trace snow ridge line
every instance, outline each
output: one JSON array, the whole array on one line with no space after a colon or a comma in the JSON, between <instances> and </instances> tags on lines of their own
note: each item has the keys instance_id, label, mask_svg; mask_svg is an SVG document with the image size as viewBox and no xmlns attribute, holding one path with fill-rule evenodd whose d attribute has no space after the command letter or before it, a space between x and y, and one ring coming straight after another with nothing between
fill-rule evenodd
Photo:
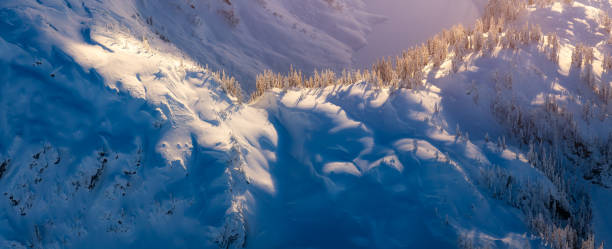
<instances>
[{"instance_id":1,"label":"snow ridge line","mask_svg":"<svg viewBox=\"0 0 612 249\"><path fill-rule=\"evenodd\" d=\"M248 225L245 216L247 200L249 193L247 186L249 182L244 171L246 164L240 144L235 136L231 133L230 138L231 149L228 152L229 158L225 172L227 179L228 188L227 192L230 205L226 212L224 225L214 242L221 248L229 249L230 248L245 248L247 239Z\"/></svg>"}]
</instances>

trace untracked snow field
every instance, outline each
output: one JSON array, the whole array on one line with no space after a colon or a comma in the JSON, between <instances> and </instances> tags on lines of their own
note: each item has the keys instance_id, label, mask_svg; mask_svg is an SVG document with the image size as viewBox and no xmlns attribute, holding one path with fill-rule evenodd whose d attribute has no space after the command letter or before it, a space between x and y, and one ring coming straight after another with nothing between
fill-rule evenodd
<instances>
[{"instance_id":1,"label":"untracked snow field","mask_svg":"<svg viewBox=\"0 0 612 249\"><path fill-rule=\"evenodd\" d=\"M594 86L604 88L612 76L602 70L603 55L611 50L603 29L597 22L597 7L608 11L611 4L592 0L576 0L570 5L530 6L520 19L542 23L542 32L559 32L560 61L550 60L550 47L543 41L506 48L497 43L488 50L472 50L459 60L446 59L437 66L429 62L422 70L422 84L411 88L382 87L365 79L313 88L270 89L247 103L228 94L218 73L205 66L233 69L228 74L254 72L276 63L279 71L297 61L305 68L350 64L353 50L364 45L363 63L425 41L429 36L457 22L472 23L483 2L441 0L413 1L369 0L368 7L359 0L235 0L229 1L155 0L1 0L0 5L0 237L0 248L211 248L304 248L465 248L469 245L485 248L555 248L529 225L533 218L520 207L567 208L565 192L542 170L529 161L535 153L517 138L512 138L513 120L527 120L531 126L548 127L550 120L563 124L565 116L547 113L551 107L570 118L577 137L595 140L612 134L611 103L604 102L583 79L582 69L571 66L571 52L579 41L596 47ZM582 174L567 181L583 182L592 189L593 231L598 241L611 241L610 191L602 187L612 179L610 168L599 173L600 186L582 179ZM365 40L370 25L382 19L366 12L367 8L390 18Z\"/></svg>"}]
</instances>

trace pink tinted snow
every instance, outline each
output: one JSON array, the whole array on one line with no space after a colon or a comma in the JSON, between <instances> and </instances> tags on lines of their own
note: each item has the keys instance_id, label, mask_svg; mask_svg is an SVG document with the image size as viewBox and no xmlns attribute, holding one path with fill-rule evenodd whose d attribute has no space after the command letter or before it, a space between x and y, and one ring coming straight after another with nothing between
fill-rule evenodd
<instances>
[{"instance_id":1,"label":"pink tinted snow","mask_svg":"<svg viewBox=\"0 0 612 249\"><path fill-rule=\"evenodd\" d=\"M456 24L460 23L466 26L472 25L479 16L486 3L484 0L364 0L369 11L387 18L385 22L379 24L373 28L373 32L369 34L367 40L368 44L356 52L354 56L354 66L358 68L366 68L378 59L382 57L398 55L403 50L415 45L421 44L444 28L449 28Z\"/></svg>"}]
</instances>

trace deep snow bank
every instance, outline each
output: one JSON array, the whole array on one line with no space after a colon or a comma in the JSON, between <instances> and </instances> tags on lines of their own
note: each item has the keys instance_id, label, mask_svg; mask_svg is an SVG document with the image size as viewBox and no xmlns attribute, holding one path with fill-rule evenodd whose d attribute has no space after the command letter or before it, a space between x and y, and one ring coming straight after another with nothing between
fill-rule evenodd
<instances>
[{"instance_id":1,"label":"deep snow bank","mask_svg":"<svg viewBox=\"0 0 612 249\"><path fill-rule=\"evenodd\" d=\"M567 55L576 41L587 41L604 53L608 48L593 10L579 2L567 8L557 4L545 9L528 9L527 20L571 19L574 25L562 26L557 21L543 27L544 32L560 30L562 59L557 64L549 60L539 44L467 55L454 73L449 59L438 68L426 67L424 87L412 90L379 89L366 82L320 89L271 90L253 104L237 104L222 91L216 75L186 56L190 51L164 34L157 18L149 19L144 13L164 14L208 5L190 7L189 3L110 1L29 1L0 2L0 184L0 246L8 248L97 248L120 247L211 248L397 248L415 247L454 248L471 243L498 248L547 248L525 224L531 219L520 209L532 201L538 205L567 208L564 193L545 173L529 164L529 151L509 135L514 126L492 113L492 107L508 111L508 118L522 110L530 110L525 117L544 117L552 97L575 117L580 137L591 138L610 133L609 104L604 106L588 85L583 84L579 70L571 67ZM607 240L606 191L594 195L595 217L594 230L600 240ZM596 70L599 85L609 83L607 74ZM219 0L206 18L218 18L214 7L226 6ZM585 112L585 98L598 108ZM609 171L599 175L602 181L609 180ZM282 2L282 5L297 7L299 2Z\"/></svg>"},{"instance_id":2,"label":"deep snow bank","mask_svg":"<svg viewBox=\"0 0 612 249\"><path fill-rule=\"evenodd\" d=\"M538 175L526 164L518 160L507 160L480 142L476 144L458 139L445 128L444 118L434 110L441 102L440 90L435 88L415 92L404 90L393 93L386 89L376 89L365 83L349 86L307 91L270 92L260 99L255 106L266 109L278 135L276 146L272 142L264 147L274 155L269 168L275 188L273 193L254 192L256 216L250 217L250 245L256 248L403 248L410 247L455 248L459 238L474 238L481 243L500 248L538 246L539 242L526 237L527 229L520 213L489 197L479 186L480 167L490 167L490 161L519 168L527 175Z\"/></svg>"}]
</instances>

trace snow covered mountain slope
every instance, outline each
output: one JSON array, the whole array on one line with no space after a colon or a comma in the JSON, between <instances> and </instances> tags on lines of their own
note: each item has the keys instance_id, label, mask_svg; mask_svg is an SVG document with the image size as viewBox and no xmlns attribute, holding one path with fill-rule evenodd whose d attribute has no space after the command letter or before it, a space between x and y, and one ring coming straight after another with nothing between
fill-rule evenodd
<instances>
[{"instance_id":1,"label":"snow covered mountain slope","mask_svg":"<svg viewBox=\"0 0 612 249\"><path fill-rule=\"evenodd\" d=\"M256 248L272 247L277 248L398 248L414 247L437 248L456 248L458 238L478 238L483 243L497 248L538 247L539 243L526 235L528 230L519 211L488 197L488 193L482 191L478 184L479 168L491 167L490 161L507 164L528 175L537 175L533 169L523 162L505 159L483 145L457 139L430 117L435 117L435 106L440 104L441 97L436 90L414 92L407 90L393 92L376 89L364 83L343 87L331 87L319 90L276 92L267 94L256 104L267 109L278 134L277 146L271 148L275 155L270 171L276 187L273 193L254 192L256 215L250 219L252 245ZM306 240L302 237L308 233L313 235Z\"/></svg>"},{"instance_id":2,"label":"snow covered mountain slope","mask_svg":"<svg viewBox=\"0 0 612 249\"><path fill-rule=\"evenodd\" d=\"M390 155L386 161L413 166L421 164L394 156L398 151L388 150L367 160L378 146L385 148L385 144L398 143L404 135L415 144L422 140L458 163L461 172L478 172L465 177L467 183L476 182L478 186L491 192L491 196L521 210L531 233L541 237L551 248L591 248L609 239L607 200L612 161L612 124L610 118L611 85L608 74L610 67L609 44L610 20L605 11L610 6L596 1L555 2L526 5L520 1L493 1L487 12L507 17L501 21L490 19L469 31L458 28L430 41L424 49L433 61L424 67L423 86L417 85L416 94L440 96L432 99L420 98L419 104L429 106L426 112L411 104L396 104L397 99L385 97L384 90L376 90L371 93L351 83L356 79L393 87L414 86L413 78L401 79L403 61L375 65L374 72L337 76L324 72L317 77L301 81L299 75L290 74L286 79L267 74L260 79L262 89L281 87L287 90L269 100L265 93L260 101L277 120L279 132L286 129L290 137L291 160L302 162L318 174L332 178L325 181L329 191L345 197L355 182L343 179L339 185L334 178L337 173L366 178L377 161ZM505 246L491 243L491 236L484 230L475 229L476 236L465 238L461 228L454 227L462 247ZM445 241L435 236L425 241L409 241L415 237L402 237L389 244L376 244L375 240L365 240L367 247L386 247L397 248ZM431 130L454 135L453 143L466 142L468 149L449 149L432 140L443 140ZM332 125L320 130L311 127L330 122L309 113L320 108L332 119ZM329 140L341 129L355 130L341 138L351 138L338 146ZM355 139L381 132L386 135L364 139L362 147L354 147ZM422 49L418 48L403 55L418 61ZM426 127L405 121L406 117L425 122ZM293 85L317 88L294 92ZM359 210L352 208L345 208L352 218ZM466 39L453 37L452 33L470 36ZM394 91L400 98L410 94L400 91ZM396 238L390 230L385 239ZM417 131L406 134L402 127ZM352 95L356 98L353 108L350 103ZM429 232L416 237L428 238ZM459 207L461 203L451 203L451 207ZM306 205L296 204L295 211ZM526 23L539 25L525 28ZM450 219L460 220L455 213ZM439 226L431 231L444 231ZM440 48L451 51L444 54ZM402 184L411 181L402 178ZM411 70L410 60L406 70ZM439 192L434 196L446 196ZM341 227L333 230L349 230Z\"/></svg>"},{"instance_id":3,"label":"snow covered mountain slope","mask_svg":"<svg viewBox=\"0 0 612 249\"><path fill-rule=\"evenodd\" d=\"M254 75L266 69L286 72L291 65L307 72L320 68L333 68L339 70L351 65L353 50L366 45L365 37L373 23L380 21L382 18L366 13L361 0L337 0L333 1L315 0L304 1L300 0L267 0L247 1L243 0L173 1L162 0L146 1L136 1L138 17L149 24L151 29L202 64L206 64L217 70L224 70L230 72L242 82L245 90L251 93L255 86L248 83L254 81Z\"/></svg>"},{"instance_id":4,"label":"snow covered mountain slope","mask_svg":"<svg viewBox=\"0 0 612 249\"><path fill-rule=\"evenodd\" d=\"M14 3L3 2L0 21L2 58L1 63L1 138L2 224L0 229L2 248L21 248L148 247L214 247L216 239L227 233L241 231L223 231L225 224L240 223L239 192L230 193L230 183L239 181L241 173L234 173L231 133L221 122L225 114L234 107L233 102L221 89L216 76L176 53L172 54L156 51L130 33L117 30L106 32L88 25L87 16L94 11L85 5L67 5L65 1L46 2L44 6L35 2L18 1Z\"/></svg>"},{"instance_id":5,"label":"snow covered mountain slope","mask_svg":"<svg viewBox=\"0 0 612 249\"><path fill-rule=\"evenodd\" d=\"M0 129L0 222L0 245L4 248L455 248L588 248L602 241L612 241L608 215L612 129L610 113L609 49L605 18L598 10L609 11L611 3L586 0L526 7L508 26L522 28L525 22L540 23L543 33L557 32L532 42L534 33L507 30L494 40L497 28L471 38L461 58L453 47L437 66L432 59L423 67L423 81L412 89L378 86L374 80L355 79L348 84L306 88L270 89L250 103L241 103L227 92L227 78L201 66L201 56L231 57L231 47L249 46L236 39L257 28L236 26L227 44L213 37L206 45L220 42L211 54L188 45L198 40L168 33L190 31L181 18L203 21L196 36L208 37L227 20L213 18L233 9L243 23L262 14L256 5L262 1L224 2L22 0L0 2ZM316 8L318 1L265 1L271 6L288 12L301 6ZM332 30L338 37L323 39L350 42L358 36ZM317 16L316 30L330 30L329 22ZM203 8L209 10L181 16L182 11ZM302 12L282 15L305 19ZM592 55L578 42L595 48ZM513 3L519 1L499 0L492 3ZM266 23L275 30L285 26Z\"/></svg>"},{"instance_id":6,"label":"snow covered mountain slope","mask_svg":"<svg viewBox=\"0 0 612 249\"><path fill-rule=\"evenodd\" d=\"M419 45L436 34L443 29L448 29L457 24L462 24L466 26L472 26L481 15L487 1L473 0L431 0L427 1L413 0L365 0L369 11L385 17L385 21L374 26L371 33L367 37L367 45L356 52L354 56L356 68L368 68L379 58L398 55L408 47Z\"/></svg>"}]
</instances>

